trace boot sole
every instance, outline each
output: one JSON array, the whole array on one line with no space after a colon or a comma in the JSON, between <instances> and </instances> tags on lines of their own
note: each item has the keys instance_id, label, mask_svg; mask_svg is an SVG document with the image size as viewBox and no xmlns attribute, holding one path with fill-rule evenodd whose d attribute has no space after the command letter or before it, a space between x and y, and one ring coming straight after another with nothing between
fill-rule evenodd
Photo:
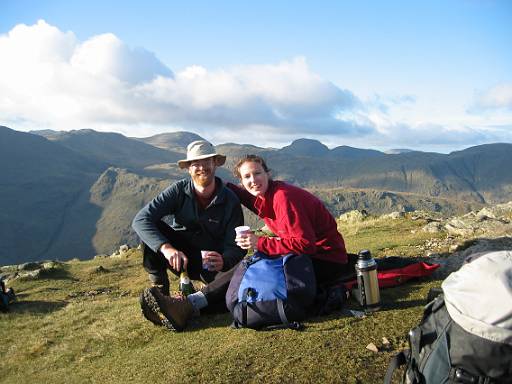
<instances>
[{"instance_id":1,"label":"boot sole","mask_svg":"<svg viewBox=\"0 0 512 384\"><path fill-rule=\"evenodd\" d=\"M141 309L141 311L144 317L149 321L158 326L162 326L162 322L161 322L160 318L158 318L158 322L154 322L156 321L151 317L151 314L155 314L153 312L147 303L143 292L139 297L139 301Z\"/></svg>"},{"instance_id":2,"label":"boot sole","mask_svg":"<svg viewBox=\"0 0 512 384\"><path fill-rule=\"evenodd\" d=\"M181 327L171 318L167 318L163 313L160 307L156 298L152 293L150 289L145 289L143 293L145 302L147 303L150 309L153 313L157 314L161 321L162 325L171 331L180 332L184 329Z\"/></svg>"}]
</instances>

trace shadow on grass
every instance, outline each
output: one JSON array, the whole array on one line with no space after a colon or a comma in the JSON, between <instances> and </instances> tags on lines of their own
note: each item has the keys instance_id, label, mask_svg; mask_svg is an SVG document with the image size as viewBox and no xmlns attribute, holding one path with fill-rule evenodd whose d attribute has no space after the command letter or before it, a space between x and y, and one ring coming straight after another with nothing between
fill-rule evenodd
<instances>
[{"instance_id":1,"label":"shadow on grass","mask_svg":"<svg viewBox=\"0 0 512 384\"><path fill-rule=\"evenodd\" d=\"M403 298L408 297L410 293L417 290L427 281L436 281L435 279L423 278L411 280L399 286L383 289L381 289L381 296L382 306L379 312L403 310L420 306L425 306L428 302L427 297L421 299L403 300ZM198 318L192 320L187 327L186 332L195 332L207 329L231 327L232 318L229 312L221 313L217 311L213 311L210 313L204 313ZM346 313L347 310L363 311L362 309L354 298L351 297L349 301L344 306L342 310L335 311L327 315L312 315L307 317L304 321L311 324L326 322L341 317L351 318L351 322L357 322L363 319L354 317Z\"/></svg>"},{"instance_id":2,"label":"shadow on grass","mask_svg":"<svg viewBox=\"0 0 512 384\"><path fill-rule=\"evenodd\" d=\"M12 314L48 314L63 308L68 304L64 301L48 301L34 300L32 301L18 301L14 303L9 306L9 312Z\"/></svg>"},{"instance_id":3,"label":"shadow on grass","mask_svg":"<svg viewBox=\"0 0 512 384\"><path fill-rule=\"evenodd\" d=\"M76 280L69 272L67 269L63 268L51 268L49 269L45 269L41 270L39 277L41 279L48 279L69 280Z\"/></svg>"},{"instance_id":4,"label":"shadow on grass","mask_svg":"<svg viewBox=\"0 0 512 384\"><path fill-rule=\"evenodd\" d=\"M382 301L382 306L380 310L378 311L385 311L398 310L410 308L420 306L425 306L427 303L427 299L422 299L420 300L398 301Z\"/></svg>"},{"instance_id":5,"label":"shadow on grass","mask_svg":"<svg viewBox=\"0 0 512 384\"><path fill-rule=\"evenodd\" d=\"M186 333L191 332L200 331L208 329L219 328L229 328L232 322L232 318L229 312L223 313L207 313L197 318L191 320L186 329Z\"/></svg>"}]
</instances>

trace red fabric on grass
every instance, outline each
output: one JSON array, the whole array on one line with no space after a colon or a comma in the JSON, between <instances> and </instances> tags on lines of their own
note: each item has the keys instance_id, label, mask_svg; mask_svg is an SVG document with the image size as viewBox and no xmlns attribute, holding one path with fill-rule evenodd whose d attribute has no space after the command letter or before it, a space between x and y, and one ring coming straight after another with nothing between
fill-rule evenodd
<instances>
[{"instance_id":1,"label":"red fabric on grass","mask_svg":"<svg viewBox=\"0 0 512 384\"><path fill-rule=\"evenodd\" d=\"M393 287L401 284L411 279L431 275L436 269L440 267L440 264L430 264L423 262L419 262L400 268L391 269L380 271L378 271L377 276L380 289L381 288ZM357 285L357 280L352 280L344 283L347 289L351 289Z\"/></svg>"}]
</instances>

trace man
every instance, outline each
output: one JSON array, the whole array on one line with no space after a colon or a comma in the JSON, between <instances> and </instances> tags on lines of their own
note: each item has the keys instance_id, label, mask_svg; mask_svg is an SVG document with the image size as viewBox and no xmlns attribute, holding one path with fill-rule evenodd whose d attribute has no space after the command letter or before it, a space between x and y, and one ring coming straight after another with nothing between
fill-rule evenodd
<instances>
[{"instance_id":1,"label":"man","mask_svg":"<svg viewBox=\"0 0 512 384\"><path fill-rule=\"evenodd\" d=\"M187 148L187 159L178 161L180 169L187 168L191 178L178 181L167 188L137 213L131 225L144 244L143 265L153 286L144 290L140 298L142 312L147 319L158 325L165 325L169 330L182 331L190 317L206 307L225 307L225 294L234 268L247 252L236 245L234 228L243 224L243 215L239 201L235 194L224 185L221 179L215 176L216 167L224 165L226 157L216 153L214 147L207 141L199 140L189 144ZM187 297L179 296L169 296L169 281L166 269L177 275L183 270L187 270L190 278L208 283L203 289ZM204 269L200 250L208 250L207 259L208 269ZM161 219L170 215L174 216L173 226L168 225Z\"/></svg>"}]
</instances>

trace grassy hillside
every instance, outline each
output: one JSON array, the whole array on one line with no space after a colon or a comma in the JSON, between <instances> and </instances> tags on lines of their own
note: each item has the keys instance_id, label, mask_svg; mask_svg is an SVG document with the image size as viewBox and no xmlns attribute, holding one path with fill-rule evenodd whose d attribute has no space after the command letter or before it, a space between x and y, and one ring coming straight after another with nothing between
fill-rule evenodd
<instances>
[{"instance_id":1,"label":"grassy hillside","mask_svg":"<svg viewBox=\"0 0 512 384\"><path fill-rule=\"evenodd\" d=\"M229 329L230 319L228 314L201 316L183 333L170 333L144 320L138 307L138 294L147 285L139 250L130 250L123 258L102 258L86 261L72 261L56 265L36 280L12 280L9 284L18 292L19 300L8 314L1 314L0 338L4 344L0 352L0 383L34 382L39 383L166 383L170 382L217 383L381 383L388 362L393 353L406 346L406 332L419 321L429 288L441 285L439 280L427 279L382 291L384 307L381 311L361 319L346 316L340 312L306 321L306 328L300 332L285 330L261 332ZM340 226L350 251L355 252L362 248L370 248L375 256L395 254L421 256L417 247L433 237L444 237L443 233L432 235L420 230L427 220L400 220L371 219L364 222ZM380 347L384 336L391 342L391 349L375 353L365 348L370 342ZM358 305L351 301L349 308L357 309ZM173 289L178 285L174 279Z\"/></svg>"},{"instance_id":2,"label":"grassy hillside","mask_svg":"<svg viewBox=\"0 0 512 384\"><path fill-rule=\"evenodd\" d=\"M188 175L176 166L176 160L183 158L185 144L200 137L190 132L168 133L138 140L118 134L83 130L64 132L44 130L31 135L0 126L0 169L2 173L0 184L0 241L4 245L0 253L0 262L5 264L49 258L67 259L74 257L85 259L100 253L110 253L122 243L135 244L137 239L129 226L133 216L141 206L172 182ZM381 213L422 209L453 214L467 211L491 202L504 202L512 199L512 174L508 169L512 159L512 144L491 144L474 147L447 155L435 153L411 152L389 155L378 151L341 146L331 150L317 140L300 139L281 149L229 143L217 146L218 151L228 156L225 167L219 168L218 175L226 180L233 180L232 172L235 161L247 153L258 153L266 158L275 178L287 181L309 189L322 199L335 216L353 209L364 209L372 213ZM247 215L249 224L260 225L253 216Z\"/></svg>"},{"instance_id":3,"label":"grassy hillside","mask_svg":"<svg viewBox=\"0 0 512 384\"><path fill-rule=\"evenodd\" d=\"M88 201L87 192L105 166L102 162L85 156L42 137L26 133L19 132L0 126L0 214L0 264L5 264L56 257L60 255L61 246L68 252L73 251L90 256L93 251L89 243L82 240L94 233L95 223L99 215L98 209ZM61 239L67 239L64 244Z\"/></svg>"},{"instance_id":4,"label":"grassy hillside","mask_svg":"<svg viewBox=\"0 0 512 384\"><path fill-rule=\"evenodd\" d=\"M278 150L247 145L231 144L221 145L216 148L223 153L228 155L227 167L232 168L237 159L248 153L255 153L263 156L272 170L275 177L309 188L327 188L368 189L416 194L428 197L464 200L469 203L495 203L509 200L512 189L512 173L508 172L507 164L512 163L512 144L492 144L473 147L447 155L443 154L411 151L397 154L386 154L378 151L344 147L338 147L331 150L316 140L300 139L288 146Z\"/></svg>"},{"instance_id":5,"label":"grassy hillside","mask_svg":"<svg viewBox=\"0 0 512 384\"><path fill-rule=\"evenodd\" d=\"M43 136L47 135L51 139L74 151L99 160L110 166L129 168L143 168L149 165L176 161L182 157L182 155L169 150L164 150L137 140L131 139L117 133L107 132L99 132L88 129L81 129L62 133L57 135L43 131L38 133Z\"/></svg>"},{"instance_id":6,"label":"grassy hillside","mask_svg":"<svg viewBox=\"0 0 512 384\"><path fill-rule=\"evenodd\" d=\"M109 168L100 176L89 192L91 201L103 210L97 222L96 231L92 239L92 243L97 254L109 254L123 244L137 245L138 239L131 227L131 222L136 213L150 200L169 185L169 181L143 177L136 174L130 173L123 169Z\"/></svg>"}]
</instances>

